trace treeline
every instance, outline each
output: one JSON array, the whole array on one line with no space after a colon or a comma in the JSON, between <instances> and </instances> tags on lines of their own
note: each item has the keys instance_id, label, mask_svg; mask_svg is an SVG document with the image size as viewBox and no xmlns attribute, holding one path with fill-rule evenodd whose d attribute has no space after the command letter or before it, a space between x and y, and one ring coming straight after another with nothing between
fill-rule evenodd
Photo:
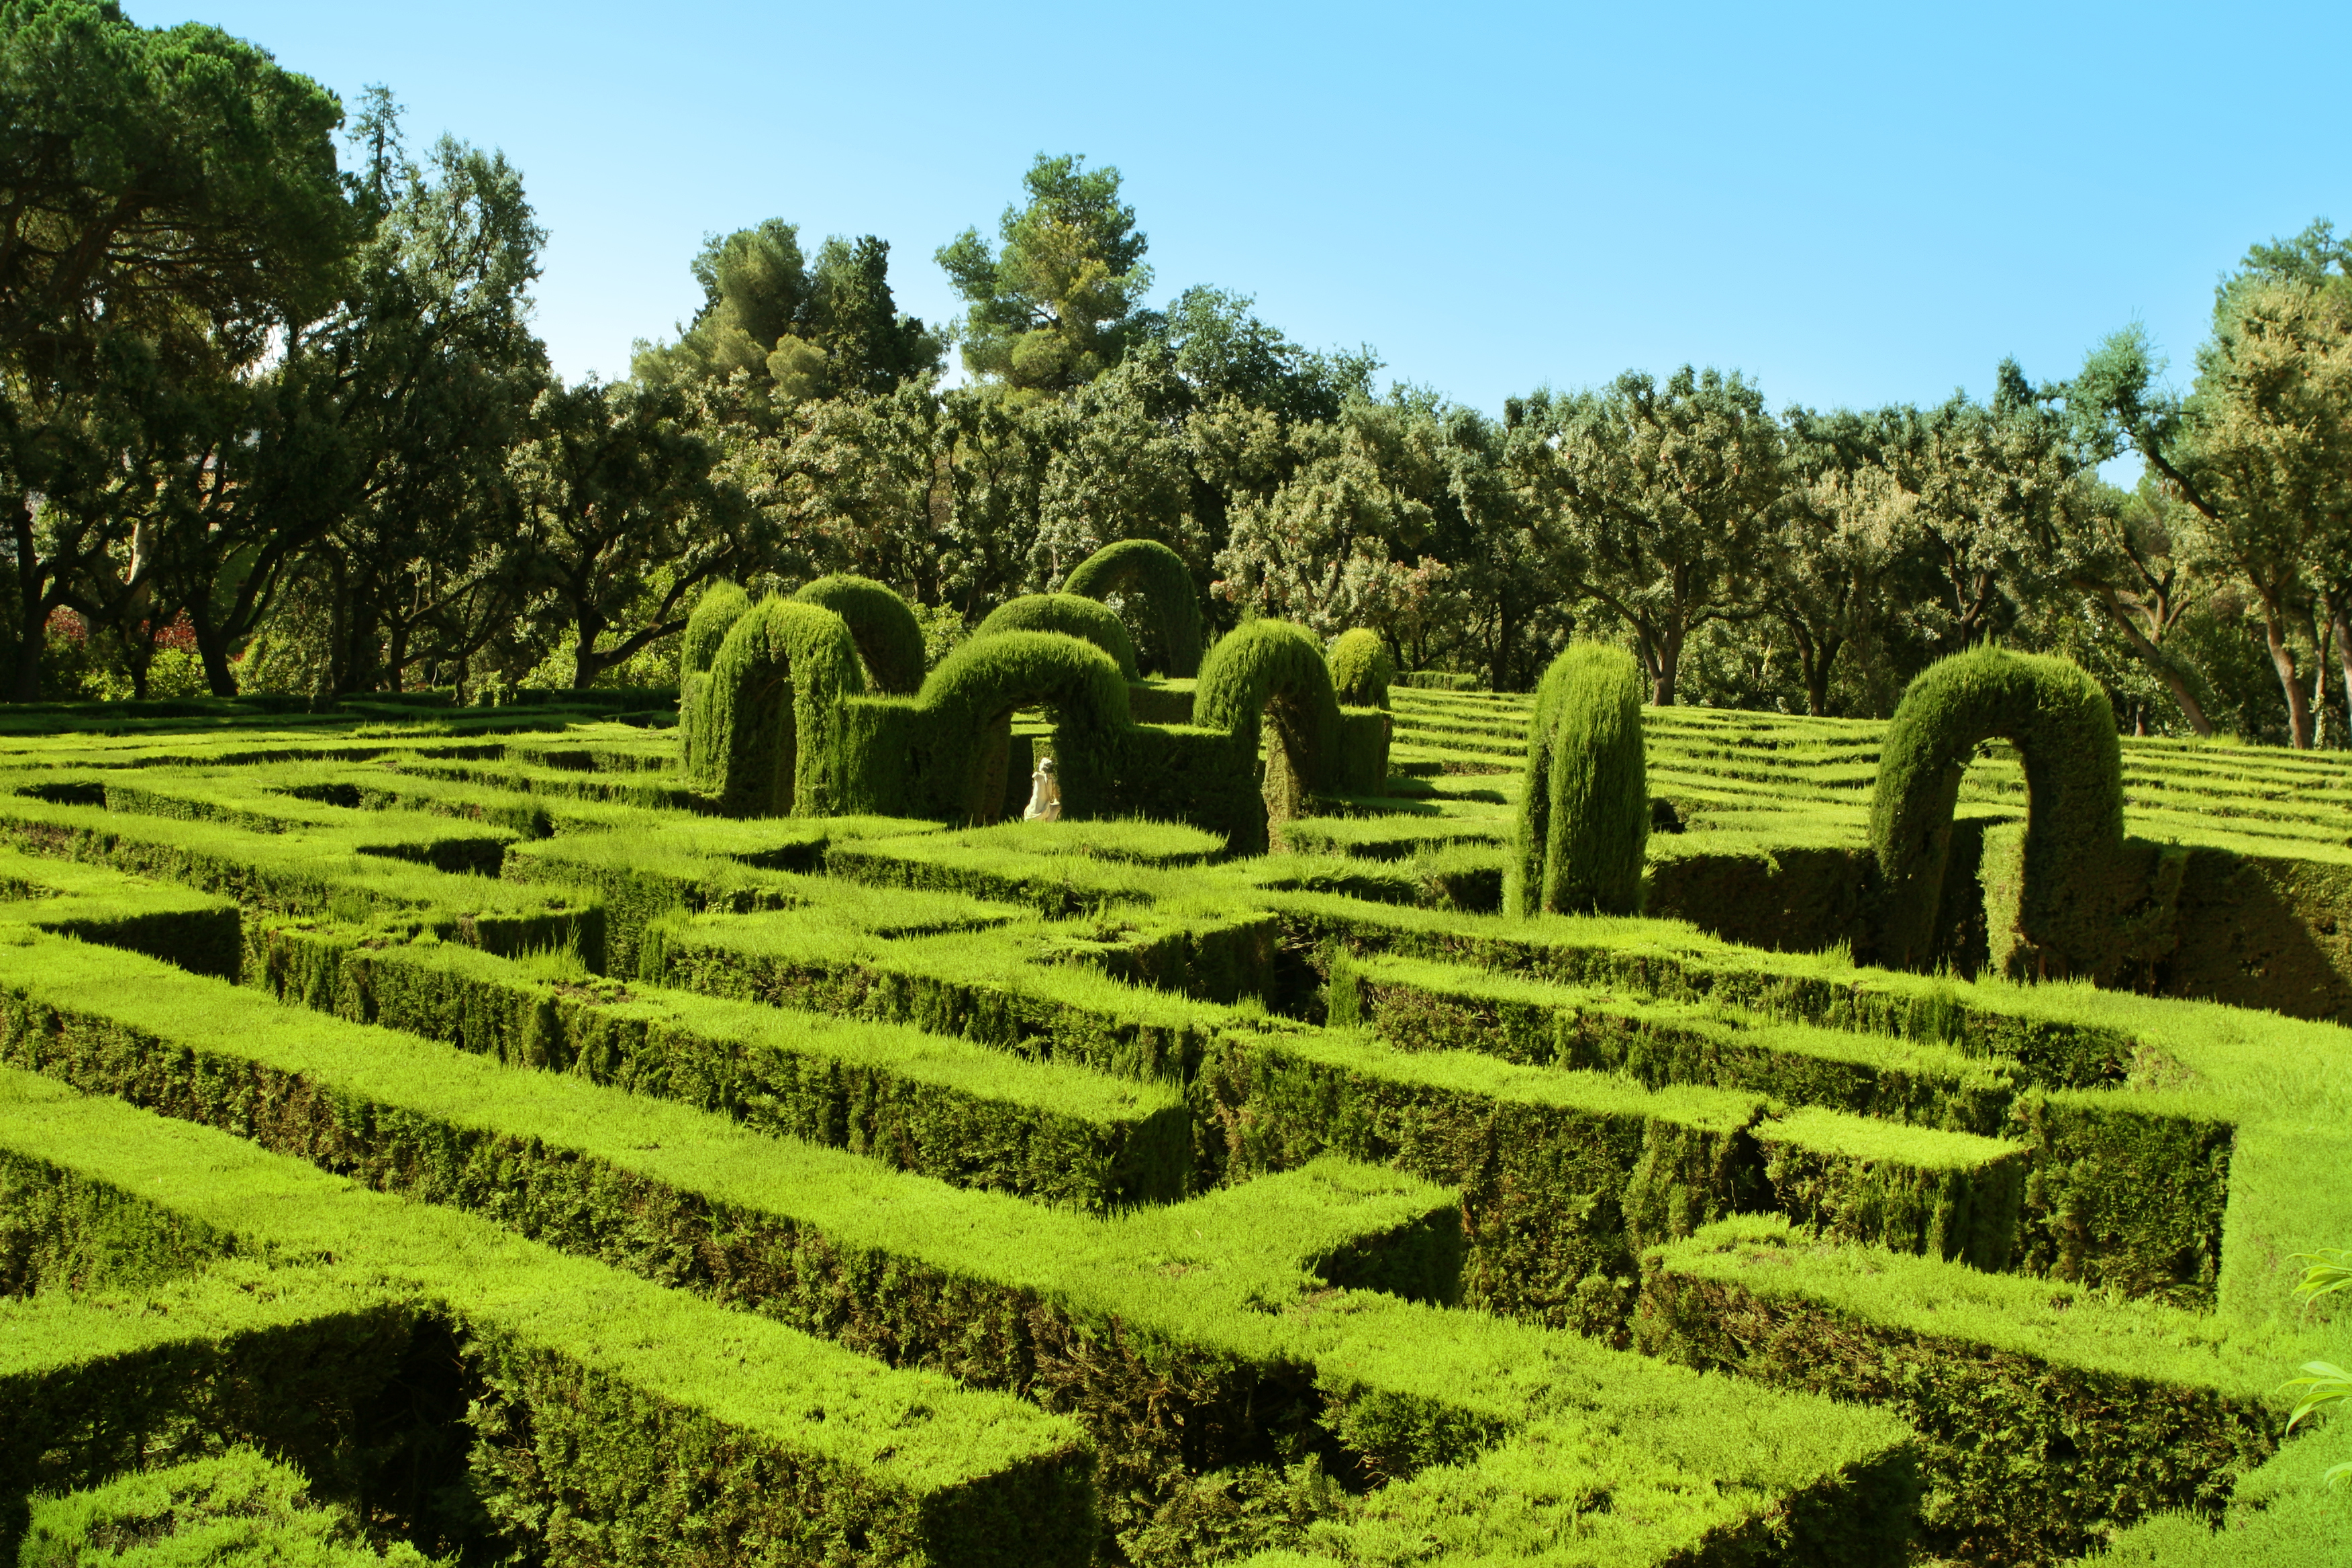
<instances>
[{"instance_id":1,"label":"treeline","mask_svg":"<svg viewBox=\"0 0 2352 1568\"><path fill-rule=\"evenodd\" d=\"M1927 661L1983 642L2067 654L2094 672L2134 728L2331 745L2352 739L2352 290L2346 246L2326 224L2253 251L2221 289L2190 387L2177 393L2136 331L2114 336L2070 380L2037 384L2005 363L1988 398L1864 410L1772 409L1753 381L1709 369L1511 399L1499 419L1412 384L1381 385L1371 352L1310 353L1255 315L1247 297L1196 287L1154 311L1146 239L1112 170L1041 155L991 237L970 229L935 253L967 309L935 329L896 308L887 245L873 237L812 243L781 219L710 240L691 264L705 302L669 339L641 343L626 380L568 384L551 373L527 316L543 239L511 165L448 138L412 155L389 93L372 88L348 121L333 95L213 28L140 29L93 0L36 0L5 7L0 312L12 698L271 689L320 698L375 689L665 683L688 611L710 580L786 586L834 571L879 578L919 604L936 653L1009 596L1047 589L1107 541L1160 539L1192 565L1213 629L1257 615L1380 633L1402 662L1524 689L1572 637L1610 638L1636 653L1654 700L1878 716ZM2102 483L2099 464L2133 451L2147 469L2134 491ZM969 380L942 385L950 352Z\"/></svg>"}]
</instances>

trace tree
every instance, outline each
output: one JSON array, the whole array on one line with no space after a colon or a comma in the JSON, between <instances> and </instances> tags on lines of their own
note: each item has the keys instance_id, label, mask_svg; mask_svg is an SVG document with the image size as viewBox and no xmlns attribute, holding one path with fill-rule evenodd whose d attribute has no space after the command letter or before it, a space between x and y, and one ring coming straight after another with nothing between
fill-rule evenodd
<instances>
[{"instance_id":1,"label":"tree","mask_svg":"<svg viewBox=\"0 0 2352 1568\"><path fill-rule=\"evenodd\" d=\"M2322 658L2330 637L2352 690L2352 282L2346 279L2347 247L2321 222L2294 239L2252 249L2243 268L2218 289L2212 336L2199 351L2197 381L2186 398L2156 384L2161 369L2143 331L2137 327L2114 334L2091 357L2069 390L2070 406L2097 452L2136 449L2174 496L2202 519L2203 545L2244 579L2260 606L2269 654L2287 705L2291 744L2304 750L2315 740L2312 695L2304 685L2293 634L2305 629ZM2328 626L2315 624L2314 598Z\"/></svg>"},{"instance_id":2,"label":"tree","mask_svg":"<svg viewBox=\"0 0 2352 1568\"><path fill-rule=\"evenodd\" d=\"M1760 391L1739 375L1683 367L1662 384L1647 374L1629 371L1605 390L1559 396L1540 393L1519 405L1517 417L1539 436L1516 447L1531 501L1556 518L1570 579L1579 594L1599 601L1631 627L1657 705L1673 704L1684 647L1695 628L1739 610L1738 597L1767 522L1788 489L1778 424L1767 414Z\"/></svg>"},{"instance_id":3,"label":"tree","mask_svg":"<svg viewBox=\"0 0 2352 1568\"><path fill-rule=\"evenodd\" d=\"M678 388L589 381L575 386L551 383L532 407L528 434L509 457L509 475L522 511L526 553L544 616L571 631L575 688L591 687L599 675L657 639L683 630L699 585L713 577L745 577L763 565L764 520L730 486L710 482L714 448L687 424L687 401Z\"/></svg>"},{"instance_id":4,"label":"tree","mask_svg":"<svg viewBox=\"0 0 2352 1568\"><path fill-rule=\"evenodd\" d=\"M2095 482L2085 485L2078 501L2059 510L2054 568L2069 585L2084 595L2171 697L2193 732L2203 738L2214 734L2192 671L2167 643L2210 588L2192 554L2198 534L2196 515L2148 471L2131 493Z\"/></svg>"},{"instance_id":5,"label":"tree","mask_svg":"<svg viewBox=\"0 0 2352 1568\"><path fill-rule=\"evenodd\" d=\"M1296 424L1282 434L1287 455L1259 454L1265 471L1288 473L1263 493L1247 495L1234 506L1228 541L1214 561L1223 576L1212 591L1245 610L1299 623L1325 637L1356 626L1370 626L1395 642L1391 623L1407 604L1410 565L1428 537L1435 516L1428 499L1444 486L1433 422L1404 402L1351 403L1339 421Z\"/></svg>"},{"instance_id":6,"label":"tree","mask_svg":"<svg viewBox=\"0 0 2352 1568\"><path fill-rule=\"evenodd\" d=\"M1082 156L1039 154L1024 178L1027 205L1007 207L999 221L1000 250L970 227L935 254L969 309L960 329L965 365L975 374L1021 391L1060 393L1087 384L1118 362L1150 325L1136 310L1151 283L1151 270L1142 262L1148 237L1135 227L1135 209L1118 200L1121 178L1115 166L1087 170Z\"/></svg>"},{"instance_id":7,"label":"tree","mask_svg":"<svg viewBox=\"0 0 2352 1568\"><path fill-rule=\"evenodd\" d=\"M1875 451L1876 417L1841 411L1825 417L1800 409L1788 415L1793 484L1762 554L1767 612L1788 634L1797 656L1809 714L1829 714L1832 679L1842 652L1881 633L1894 615L1901 566L1917 542L1916 497L1902 489Z\"/></svg>"},{"instance_id":8,"label":"tree","mask_svg":"<svg viewBox=\"0 0 2352 1568\"><path fill-rule=\"evenodd\" d=\"M353 236L353 216L336 170L331 134L342 113L331 93L277 66L265 52L208 26L140 29L108 0L17 0L0 7L0 91L10 110L0 131L0 461L17 502L8 532L16 580L16 700L37 697L43 628L80 573L95 572L116 550L136 557L135 580L150 559L133 547L131 517L101 499L133 447L158 453L157 433L188 418L188 398L206 399L262 360L273 334L313 319L331 298ZM144 603L142 581L124 584L123 604Z\"/></svg>"},{"instance_id":9,"label":"tree","mask_svg":"<svg viewBox=\"0 0 2352 1568\"><path fill-rule=\"evenodd\" d=\"M898 310L887 279L888 244L873 236L827 238L812 266L803 256L797 226L772 217L753 228L709 238L691 266L705 292L705 303L673 344L637 344L632 374L654 383L721 379L740 373L788 402L851 395L881 395L937 370L942 345L920 321Z\"/></svg>"}]
</instances>

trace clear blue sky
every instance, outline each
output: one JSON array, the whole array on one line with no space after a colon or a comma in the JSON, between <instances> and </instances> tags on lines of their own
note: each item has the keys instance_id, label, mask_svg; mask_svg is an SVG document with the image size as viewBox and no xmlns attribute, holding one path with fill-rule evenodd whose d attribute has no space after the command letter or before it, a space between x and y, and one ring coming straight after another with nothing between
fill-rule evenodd
<instances>
[{"instance_id":1,"label":"clear blue sky","mask_svg":"<svg viewBox=\"0 0 2352 1568\"><path fill-rule=\"evenodd\" d=\"M413 142L447 131L515 159L550 236L537 321L562 374L625 374L632 339L666 333L698 302L686 266L703 235L782 216L805 236L875 233L890 242L900 305L936 323L956 309L931 251L968 224L992 228L1035 152L1077 152L1118 167L1150 239L1159 301L1198 281L1256 295L1260 314L1310 347L1370 342L1398 376L1493 411L1512 393L1694 362L1745 370L1777 405L1934 400L1962 384L1981 395L2005 353L2040 380L2068 374L2105 332L2140 319L2184 372L2203 332L2214 282L2251 242L2352 214L2342 103L2352 5L1979 5L1499 6L645 5L127 0L142 24L203 19L256 41L345 96L381 79L406 104Z\"/></svg>"}]
</instances>

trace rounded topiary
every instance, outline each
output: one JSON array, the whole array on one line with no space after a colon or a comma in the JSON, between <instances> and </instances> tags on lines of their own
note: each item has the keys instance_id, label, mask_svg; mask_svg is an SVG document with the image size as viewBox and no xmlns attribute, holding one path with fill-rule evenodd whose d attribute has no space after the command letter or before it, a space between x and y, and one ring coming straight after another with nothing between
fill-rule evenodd
<instances>
[{"instance_id":1,"label":"rounded topiary","mask_svg":"<svg viewBox=\"0 0 2352 1568\"><path fill-rule=\"evenodd\" d=\"M1504 908L1511 913L1570 912L1638 913L1650 816L1641 711L1646 686L1638 662L1623 649L1595 644L1577 644L1558 656L1538 684L1523 783L1506 874Z\"/></svg>"},{"instance_id":2,"label":"rounded topiary","mask_svg":"<svg viewBox=\"0 0 2352 1568\"><path fill-rule=\"evenodd\" d=\"M1195 689L1194 725L1224 731L1253 755L1263 720L1271 721L1275 736L1265 761L1269 816L1278 821L1297 814L1304 794L1329 791L1339 748L1339 709L1321 646L1310 633L1291 623L1263 619L1245 623L1219 640L1202 662Z\"/></svg>"},{"instance_id":3,"label":"rounded topiary","mask_svg":"<svg viewBox=\"0 0 2352 1568\"><path fill-rule=\"evenodd\" d=\"M961 778L956 789L962 814L977 821L987 818L1003 787L1003 752L1011 715L1018 709L1040 704L1053 710L1066 816L1089 816L1104 793L1118 732L1129 724L1128 679L1109 655L1091 641L1056 631L1013 630L972 637L948 653L926 680L917 700L928 718L931 744L939 754L958 759Z\"/></svg>"},{"instance_id":4,"label":"rounded topiary","mask_svg":"<svg viewBox=\"0 0 2352 1568\"><path fill-rule=\"evenodd\" d=\"M1073 570L1063 584L1064 593L1099 601L1116 594L1141 598L1151 634L1146 640L1157 655L1160 675L1181 679L1194 675L1202 657L1202 631L1199 603L1192 578L1182 560L1172 549L1156 541L1139 539L1117 542L1099 550Z\"/></svg>"},{"instance_id":5,"label":"rounded topiary","mask_svg":"<svg viewBox=\"0 0 2352 1568\"><path fill-rule=\"evenodd\" d=\"M2057 962L2061 972L2100 977L2112 968L2121 942L2116 879L2125 840L2121 752L2112 705L2095 681L2068 659L1984 647L1948 657L1927 668L1908 686L1885 736L1872 806L1871 836L1883 896L1878 961L1892 967L1923 966L1932 962L1955 807L1964 772L1982 742L2005 738L2021 752L2027 784L2028 813L2015 920L2018 933Z\"/></svg>"},{"instance_id":6,"label":"rounded topiary","mask_svg":"<svg viewBox=\"0 0 2352 1568\"><path fill-rule=\"evenodd\" d=\"M730 580L720 579L709 584L691 612L680 641L680 678L707 671L726 635L735 622L752 608L752 601L744 588Z\"/></svg>"},{"instance_id":7,"label":"rounded topiary","mask_svg":"<svg viewBox=\"0 0 2352 1568\"><path fill-rule=\"evenodd\" d=\"M1328 666L1339 702L1353 706L1388 708L1391 686L1396 676L1395 663L1385 640L1369 628L1354 628L1339 636L1328 653Z\"/></svg>"},{"instance_id":8,"label":"rounded topiary","mask_svg":"<svg viewBox=\"0 0 2352 1568\"><path fill-rule=\"evenodd\" d=\"M1117 614L1095 600L1069 593L1024 595L1006 602L985 618L969 641L975 642L993 635L1020 631L1056 633L1078 637L1102 649L1113 658L1124 680L1138 679L1138 664L1132 639Z\"/></svg>"},{"instance_id":9,"label":"rounded topiary","mask_svg":"<svg viewBox=\"0 0 2352 1568\"><path fill-rule=\"evenodd\" d=\"M854 574L835 574L813 580L797 590L792 598L833 611L845 621L874 689L887 694L911 694L921 686L926 669L926 647L920 623L903 597L882 583Z\"/></svg>"},{"instance_id":10,"label":"rounded topiary","mask_svg":"<svg viewBox=\"0 0 2352 1568\"><path fill-rule=\"evenodd\" d=\"M815 605L771 597L735 620L701 680L697 724L703 738L704 769L691 779L695 786L718 795L722 811L737 816L825 815L836 792L824 763L835 755L834 736L841 700L865 691L859 652L843 616Z\"/></svg>"},{"instance_id":11,"label":"rounded topiary","mask_svg":"<svg viewBox=\"0 0 2352 1568\"><path fill-rule=\"evenodd\" d=\"M681 637L679 676L679 740L683 763L689 778L708 778L714 766L702 721L706 706L701 690L710 664L730 628L751 608L751 600L744 589L732 581L721 579L707 586L690 615Z\"/></svg>"}]
</instances>

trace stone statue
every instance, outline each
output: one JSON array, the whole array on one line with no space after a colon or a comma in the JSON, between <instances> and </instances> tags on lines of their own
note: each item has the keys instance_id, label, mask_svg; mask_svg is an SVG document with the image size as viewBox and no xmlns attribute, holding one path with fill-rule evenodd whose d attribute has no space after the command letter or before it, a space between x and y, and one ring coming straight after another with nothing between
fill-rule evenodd
<instances>
[{"instance_id":1,"label":"stone statue","mask_svg":"<svg viewBox=\"0 0 2352 1568\"><path fill-rule=\"evenodd\" d=\"M1024 812L1024 821L1057 821L1061 816L1062 804L1054 759L1048 754L1041 756L1033 776L1033 795Z\"/></svg>"}]
</instances>

